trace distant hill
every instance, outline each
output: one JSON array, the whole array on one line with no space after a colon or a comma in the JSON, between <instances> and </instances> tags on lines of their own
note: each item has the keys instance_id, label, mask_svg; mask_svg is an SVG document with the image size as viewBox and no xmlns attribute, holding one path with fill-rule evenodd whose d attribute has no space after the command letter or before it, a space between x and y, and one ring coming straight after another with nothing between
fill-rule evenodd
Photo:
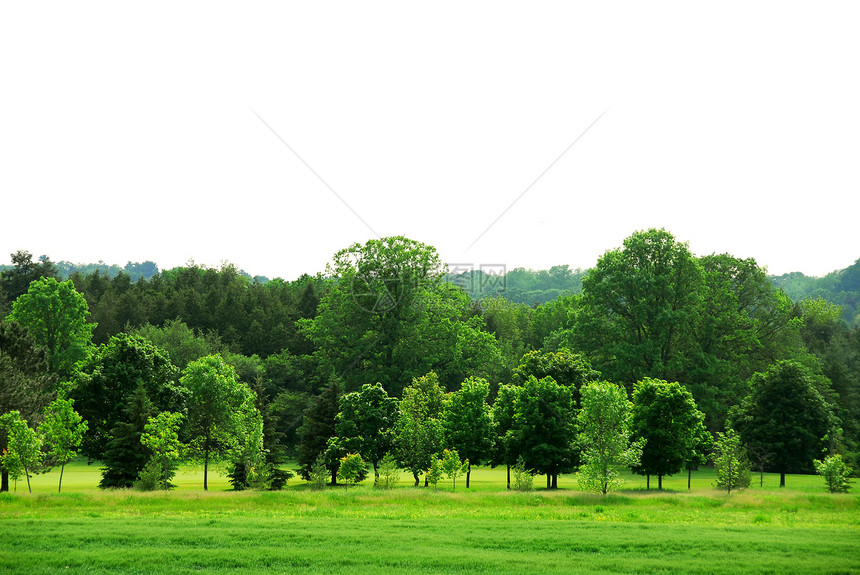
<instances>
[{"instance_id":1,"label":"distant hill","mask_svg":"<svg viewBox=\"0 0 860 575\"><path fill-rule=\"evenodd\" d=\"M832 272L823 277L811 277L799 272L794 272L776 276L770 276L771 281L785 292L792 300L797 301L819 297L842 307L842 318L850 325L860 324L860 258L855 263L845 269Z\"/></svg>"}]
</instances>

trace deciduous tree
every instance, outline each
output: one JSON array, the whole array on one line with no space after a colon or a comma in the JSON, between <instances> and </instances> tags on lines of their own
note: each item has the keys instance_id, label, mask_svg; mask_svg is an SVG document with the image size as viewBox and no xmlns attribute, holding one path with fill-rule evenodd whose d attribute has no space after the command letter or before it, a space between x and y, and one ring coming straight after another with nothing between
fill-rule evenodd
<instances>
[{"instance_id":1,"label":"deciduous tree","mask_svg":"<svg viewBox=\"0 0 860 575\"><path fill-rule=\"evenodd\" d=\"M442 416L442 424L445 430L447 444L467 460L466 481L466 488L470 487L471 464L479 465L490 457L492 452L494 428L491 409L487 402L489 394L489 384L485 379L472 377L465 380L459 390L450 394L449 399L445 404Z\"/></svg>"},{"instance_id":2,"label":"deciduous tree","mask_svg":"<svg viewBox=\"0 0 860 575\"><path fill-rule=\"evenodd\" d=\"M88 424L74 409L74 400L58 398L45 409L43 421L38 425L38 433L48 447L48 456L51 462L61 466L58 488L58 492L61 492L63 474L65 465L77 455L77 451L88 428Z\"/></svg>"},{"instance_id":3,"label":"deciduous tree","mask_svg":"<svg viewBox=\"0 0 860 575\"><path fill-rule=\"evenodd\" d=\"M577 480L582 489L606 494L622 484L615 467L620 466L635 466L641 457L643 444L641 440L631 442L632 403L628 399L624 387L609 382L604 381L588 383L581 389L581 399L582 407L576 416L577 442L581 450L581 464L578 469Z\"/></svg>"}]
</instances>

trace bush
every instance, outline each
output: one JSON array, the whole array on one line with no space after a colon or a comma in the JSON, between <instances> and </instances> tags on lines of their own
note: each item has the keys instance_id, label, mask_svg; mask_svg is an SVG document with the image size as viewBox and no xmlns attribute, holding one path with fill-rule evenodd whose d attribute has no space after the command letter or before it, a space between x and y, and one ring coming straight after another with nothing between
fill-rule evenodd
<instances>
[{"instance_id":1,"label":"bush","mask_svg":"<svg viewBox=\"0 0 860 575\"><path fill-rule=\"evenodd\" d=\"M826 458L822 461L816 460L814 462L816 472L824 478L829 489L830 493L846 493L850 488L849 477L853 470L843 461L841 455L834 455Z\"/></svg>"},{"instance_id":2,"label":"bush","mask_svg":"<svg viewBox=\"0 0 860 575\"><path fill-rule=\"evenodd\" d=\"M521 455L515 464L512 468L513 476L514 477L512 486L514 490L521 491L531 491L533 488L534 473L526 468L524 460Z\"/></svg>"}]
</instances>

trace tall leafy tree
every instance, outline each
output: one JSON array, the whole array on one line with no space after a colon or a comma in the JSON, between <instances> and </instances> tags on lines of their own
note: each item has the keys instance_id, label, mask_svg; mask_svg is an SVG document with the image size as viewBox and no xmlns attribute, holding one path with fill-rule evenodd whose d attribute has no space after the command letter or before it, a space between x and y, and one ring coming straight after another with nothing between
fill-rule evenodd
<instances>
[{"instance_id":1,"label":"tall leafy tree","mask_svg":"<svg viewBox=\"0 0 860 575\"><path fill-rule=\"evenodd\" d=\"M717 473L716 487L726 489L728 494L733 489L745 488L750 485L751 479L750 467L747 457L746 450L742 444L740 436L732 428L723 433L718 433L715 445L714 466Z\"/></svg>"},{"instance_id":2,"label":"tall leafy tree","mask_svg":"<svg viewBox=\"0 0 860 575\"><path fill-rule=\"evenodd\" d=\"M694 459L698 441L703 428L704 415L698 410L691 393L678 383L649 378L645 378L634 385L632 428L634 438L644 440L644 448L639 464L632 468L635 473L648 476L650 485L650 475L658 476L658 489L662 489L662 479L664 475L672 475L680 471L687 462Z\"/></svg>"},{"instance_id":3,"label":"tall leafy tree","mask_svg":"<svg viewBox=\"0 0 860 575\"><path fill-rule=\"evenodd\" d=\"M469 375L481 375L498 365L499 353L495 337L483 330L482 318L471 315L471 301L463 291L443 281L443 266L434 248L407 238L399 236L367 241L364 245L355 244L337 253L326 271L338 281L321 299L318 315L313 319L299 320L300 331L314 343L318 360L324 371L343 378L346 391L355 391L363 384L380 382L393 396L399 397L405 383L434 369L445 389L452 388Z\"/></svg>"},{"instance_id":4,"label":"tall leafy tree","mask_svg":"<svg viewBox=\"0 0 860 575\"><path fill-rule=\"evenodd\" d=\"M98 347L92 355L83 362L74 377L69 397L75 400L76 409L88 422L89 428L82 445L82 453L94 460L102 460L108 443L112 438L112 430L119 422L129 422L125 409L138 387L143 386L147 400L152 402L155 412L166 411L185 413L190 392L177 382L178 372L164 352L138 336L120 334L111 338L109 342ZM139 428L146 424L145 418Z\"/></svg>"},{"instance_id":5,"label":"tall leafy tree","mask_svg":"<svg viewBox=\"0 0 860 575\"><path fill-rule=\"evenodd\" d=\"M26 329L15 322L0 320L0 414L17 410L27 421L36 421L41 410L50 401L54 378L47 372L47 358L45 352L30 337ZM0 466L2 477L0 492L9 491L9 470ZM7 433L0 428L0 454L7 447Z\"/></svg>"},{"instance_id":6,"label":"tall leafy tree","mask_svg":"<svg viewBox=\"0 0 860 575\"><path fill-rule=\"evenodd\" d=\"M375 481L379 478L378 464L384 456L392 450L394 427L399 414L397 400L389 396L380 383L374 385L364 384L358 391L342 395L339 401L339 412L336 417L335 430L342 449L349 453L359 453L363 460L373 465Z\"/></svg>"},{"instance_id":7,"label":"tall leafy tree","mask_svg":"<svg viewBox=\"0 0 860 575\"><path fill-rule=\"evenodd\" d=\"M74 409L74 400L58 398L45 409L43 421L39 424L38 431L48 449L47 455L53 464L59 464L61 468L57 492L61 492L63 474L65 465L77 455L77 451L88 428L88 424Z\"/></svg>"},{"instance_id":8,"label":"tall leafy tree","mask_svg":"<svg viewBox=\"0 0 860 575\"><path fill-rule=\"evenodd\" d=\"M204 469L204 490L208 490L208 468L211 460L227 456L241 444L245 436L245 419L255 413L254 394L248 386L240 381L235 371L221 356L217 354L189 362L179 382L191 392L188 414L188 432L193 455L203 461Z\"/></svg>"},{"instance_id":9,"label":"tall leafy tree","mask_svg":"<svg viewBox=\"0 0 860 575\"><path fill-rule=\"evenodd\" d=\"M631 441L632 403L628 400L626 391L622 386L604 381L587 383L581 390L582 407L576 416L577 442L581 449L581 461L577 475L578 483L582 489L606 494L619 486L622 482L616 468L620 466L633 466L637 464L642 452L642 441Z\"/></svg>"},{"instance_id":10,"label":"tall leafy tree","mask_svg":"<svg viewBox=\"0 0 860 575\"><path fill-rule=\"evenodd\" d=\"M485 379L473 377L465 380L459 390L450 394L449 399L445 404L442 416L442 424L445 431L446 441L449 447L467 461L466 480L466 488L470 487L471 464L479 465L490 457L492 452L494 427L491 408L488 403L489 384Z\"/></svg>"},{"instance_id":11,"label":"tall leafy tree","mask_svg":"<svg viewBox=\"0 0 860 575\"><path fill-rule=\"evenodd\" d=\"M813 461L827 446L828 437L835 431L835 422L829 407L813 383L813 375L804 365L793 361L782 361L773 365L764 373L756 374L751 382L752 391L731 415L731 424L746 445L753 449L766 450L772 454L771 464L780 474L780 486L785 487L785 473L811 470Z\"/></svg>"},{"instance_id":12,"label":"tall leafy tree","mask_svg":"<svg viewBox=\"0 0 860 575\"><path fill-rule=\"evenodd\" d=\"M28 328L33 339L47 350L49 371L65 376L70 375L75 363L86 358L95 325L88 322L89 311L86 300L82 294L78 293L70 280L59 282L52 277L44 277L31 283L27 292L15 300L9 318Z\"/></svg>"},{"instance_id":13,"label":"tall leafy tree","mask_svg":"<svg viewBox=\"0 0 860 575\"><path fill-rule=\"evenodd\" d=\"M511 466L515 465L520 455L514 434L515 410L516 399L522 391L521 387L510 385L501 385L493 405L493 413L495 442L492 461L493 465L505 464L507 473L507 488L511 489Z\"/></svg>"},{"instance_id":14,"label":"tall leafy tree","mask_svg":"<svg viewBox=\"0 0 860 575\"><path fill-rule=\"evenodd\" d=\"M547 488L557 488L557 474L572 472L575 468L574 431L574 408L572 390L555 382L550 376L539 380L530 375L514 402L514 420L511 432L516 452L523 457L526 467L547 476Z\"/></svg>"},{"instance_id":15,"label":"tall leafy tree","mask_svg":"<svg viewBox=\"0 0 860 575\"><path fill-rule=\"evenodd\" d=\"M415 482L415 486L419 486L419 476L429 469L434 459L444 448L444 428L441 420L444 408L445 394L440 387L438 377L433 371L426 375L415 378L410 386L405 389L400 404L400 413L395 428L395 445L402 467L412 472Z\"/></svg>"},{"instance_id":16,"label":"tall leafy tree","mask_svg":"<svg viewBox=\"0 0 860 575\"><path fill-rule=\"evenodd\" d=\"M676 379L688 366L693 351L694 333L697 322L702 280L701 268L686 244L679 242L666 230L637 231L625 240L622 248L606 252L583 280L583 296L576 320L577 328L574 332L576 348L584 351L605 377L629 386L645 377Z\"/></svg>"}]
</instances>

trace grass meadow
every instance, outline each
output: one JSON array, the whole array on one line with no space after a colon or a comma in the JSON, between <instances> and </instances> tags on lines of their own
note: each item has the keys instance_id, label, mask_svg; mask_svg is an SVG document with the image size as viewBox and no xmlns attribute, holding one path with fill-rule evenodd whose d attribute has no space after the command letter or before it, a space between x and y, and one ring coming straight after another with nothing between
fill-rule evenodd
<instances>
[{"instance_id":1,"label":"grass meadow","mask_svg":"<svg viewBox=\"0 0 860 575\"><path fill-rule=\"evenodd\" d=\"M99 468L78 461L65 469L62 494L56 494L58 471L34 477L32 495L21 480L15 493L0 495L0 573L363 573L700 573L860 573L860 496L827 494L821 477L790 475L785 489L778 489L778 476L766 474L763 488L755 475L753 488L729 495L712 489L713 471L694 472L691 492L687 491L686 474L664 479L664 492L645 491L645 478L629 475L623 491L606 497L578 492L573 476L560 477L560 490L519 493L504 490L504 469L474 468L471 489L466 490L461 477L454 492L450 481L442 481L436 490L411 487L411 478L404 474L400 486L388 492L373 489L369 480L346 491L341 487L314 492L295 478L283 492L231 492L224 477L210 475L210 491L202 492L202 472L184 468L175 481L179 488L166 494L98 490Z\"/></svg>"}]
</instances>

